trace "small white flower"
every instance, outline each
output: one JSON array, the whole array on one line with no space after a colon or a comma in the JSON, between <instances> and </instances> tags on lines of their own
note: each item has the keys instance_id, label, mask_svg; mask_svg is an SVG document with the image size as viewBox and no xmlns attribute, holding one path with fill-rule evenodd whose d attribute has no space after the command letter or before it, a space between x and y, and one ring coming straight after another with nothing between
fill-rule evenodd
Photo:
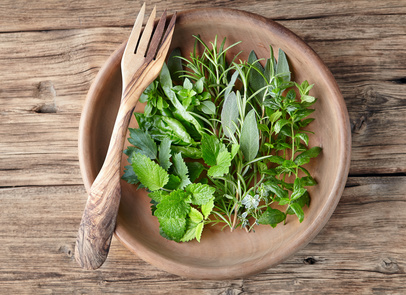
<instances>
[{"instance_id":1,"label":"small white flower","mask_svg":"<svg viewBox=\"0 0 406 295\"><path fill-rule=\"evenodd\" d=\"M250 196L252 195L247 194L243 199L241 202L245 207L247 210L256 209L259 204L259 195L257 194L254 196Z\"/></svg>"}]
</instances>

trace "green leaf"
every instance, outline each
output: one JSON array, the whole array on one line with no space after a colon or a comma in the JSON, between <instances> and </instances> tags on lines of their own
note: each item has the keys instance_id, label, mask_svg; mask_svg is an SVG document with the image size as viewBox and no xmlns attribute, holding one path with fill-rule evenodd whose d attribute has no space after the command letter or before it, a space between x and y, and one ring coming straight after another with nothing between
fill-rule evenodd
<instances>
[{"instance_id":1,"label":"green leaf","mask_svg":"<svg viewBox=\"0 0 406 295\"><path fill-rule=\"evenodd\" d=\"M175 93L171 88L163 86L162 88L176 110L175 114L176 114L182 118L187 122L191 123L196 129L199 133L202 133L203 131L202 127L198 121L191 115L177 98ZM184 84L188 85L185 78L185 80ZM188 79L189 83L192 83L189 81Z\"/></svg>"},{"instance_id":2,"label":"green leaf","mask_svg":"<svg viewBox=\"0 0 406 295\"><path fill-rule=\"evenodd\" d=\"M222 110L221 115L221 122L224 134L228 137L230 138L232 134L234 134L236 130L236 127L238 123L239 113L238 109L237 98L235 92L230 92L230 93L225 99Z\"/></svg>"},{"instance_id":3,"label":"green leaf","mask_svg":"<svg viewBox=\"0 0 406 295\"><path fill-rule=\"evenodd\" d=\"M168 170L171 165L170 159L171 155L170 153L171 149L171 141L170 139L166 137L161 142L159 148L159 162L161 167L168 171Z\"/></svg>"},{"instance_id":4,"label":"green leaf","mask_svg":"<svg viewBox=\"0 0 406 295\"><path fill-rule=\"evenodd\" d=\"M234 159L235 156L238 152L240 148L240 146L238 144L234 143L233 143L231 147L231 159Z\"/></svg>"},{"instance_id":5,"label":"green leaf","mask_svg":"<svg viewBox=\"0 0 406 295\"><path fill-rule=\"evenodd\" d=\"M176 242L180 242L186 231L186 226L187 222L185 218L180 218L174 217L176 218L163 218L159 219L160 227L160 228L165 234L165 238L176 241ZM157 211L156 209L155 212Z\"/></svg>"},{"instance_id":6,"label":"green leaf","mask_svg":"<svg viewBox=\"0 0 406 295\"><path fill-rule=\"evenodd\" d=\"M168 195L161 199L160 203L157 206L157 210L155 211L155 215L161 222L161 219L178 218L185 218L189 213L191 207L189 203L189 194L182 190L175 190Z\"/></svg>"},{"instance_id":7,"label":"green leaf","mask_svg":"<svg viewBox=\"0 0 406 295\"><path fill-rule=\"evenodd\" d=\"M134 172L137 176L140 182L151 191L157 190L165 186L169 179L168 173L160 166L145 155L138 153L133 153L132 158L132 165Z\"/></svg>"},{"instance_id":8,"label":"green leaf","mask_svg":"<svg viewBox=\"0 0 406 295\"><path fill-rule=\"evenodd\" d=\"M291 201L291 204L300 204L298 205L302 208L305 206L309 206L310 204L310 197L308 193L309 192L305 192L300 198ZM290 215L294 215L296 213L290 208L292 207L288 207L286 213Z\"/></svg>"},{"instance_id":9,"label":"green leaf","mask_svg":"<svg viewBox=\"0 0 406 295\"><path fill-rule=\"evenodd\" d=\"M276 74L282 76L284 81L289 81L291 80L291 76L289 66L286 55L283 50L279 49L278 56L277 68L276 69Z\"/></svg>"},{"instance_id":10,"label":"green leaf","mask_svg":"<svg viewBox=\"0 0 406 295\"><path fill-rule=\"evenodd\" d=\"M128 141L140 150L137 152L145 155L151 159L155 159L157 155L157 147L154 141L150 135L140 129L132 128L129 129L130 133L130 137Z\"/></svg>"},{"instance_id":11,"label":"green leaf","mask_svg":"<svg viewBox=\"0 0 406 295\"><path fill-rule=\"evenodd\" d=\"M171 77L170 72L166 63L164 63L160 73L159 80L161 84L162 87L167 87L171 88L172 86L172 81Z\"/></svg>"},{"instance_id":12,"label":"green leaf","mask_svg":"<svg viewBox=\"0 0 406 295\"><path fill-rule=\"evenodd\" d=\"M218 155L216 159L216 165L211 167L208 171L208 175L214 177L220 177L224 175L225 174L229 173L229 168L231 165L231 154L226 150L222 150Z\"/></svg>"},{"instance_id":13,"label":"green leaf","mask_svg":"<svg viewBox=\"0 0 406 295\"><path fill-rule=\"evenodd\" d=\"M282 127L289 123L290 123L290 121L286 119L282 119L278 120L274 126L274 130L275 134L277 134L281 131Z\"/></svg>"},{"instance_id":14,"label":"green leaf","mask_svg":"<svg viewBox=\"0 0 406 295\"><path fill-rule=\"evenodd\" d=\"M247 115L242 126L241 134L240 139L240 148L244 156L246 162L249 162L256 158L259 148L259 134L255 112L253 109Z\"/></svg>"},{"instance_id":15,"label":"green leaf","mask_svg":"<svg viewBox=\"0 0 406 295\"><path fill-rule=\"evenodd\" d=\"M294 191L291 196L291 200L295 200L300 198L307 190L304 188L299 188L299 189Z\"/></svg>"},{"instance_id":16,"label":"green leaf","mask_svg":"<svg viewBox=\"0 0 406 295\"><path fill-rule=\"evenodd\" d=\"M180 76L183 70L182 62L181 58L178 58L181 56L181 52L179 48L175 48L171 53L168 59L167 67L168 67L170 74L175 82L180 82L181 80Z\"/></svg>"},{"instance_id":17,"label":"green leaf","mask_svg":"<svg viewBox=\"0 0 406 295\"><path fill-rule=\"evenodd\" d=\"M188 89L186 90L191 90L193 89L193 85L189 79L187 78L186 77L183 84L183 88Z\"/></svg>"},{"instance_id":18,"label":"green leaf","mask_svg":"<svg viewBox=\"0 0 406 295\"><path fill-rule=\"evenodd\" d=\"M254 93L255 92L265 87L266 86L266 82L263 75L265 71L263 67L258 60L258 59L254 51L251 51L248 58L248 63L254 67L250 69L249 75L248 77L249 85L252 89ZM257 99L262 102L265 90L261 90L256 96Z\"/></svg>"},{"instance_id":19,"label":"green leaf","mask_svg":"<svg viewBox=\"0 0 406 295\"><path fill-rule=\"evenodd\" d=\"M216 190L215 188L210 186L210 185L198 183L191 183L186 187L186 191L190 194L192 195L192 204L195 205L201 205L205 204L211 200Z\"/></svg>"},{"instance_id":20,"label":"green leaf","mask_svg":"<svg viewBox=\"0 0 406 295\"><path fill-rule=\"evenodd\" d=\"M206 203L202 205L201 206L201 210L204 216L204 219L207 219L211 213L214 207L214 197L213 197Z\"/></svg>"},{"instance_id":21,"label":"green leaf","mask_svg":"<svg viewBox=\"0 0 406 295\"><path fill-rule=\"evenodd\" d=\"M194 86L194 88L198 94L202 93L204 90L204 82L205 78L203 77L201 78L197 81L196 82Z\"/></svg>"},{"instance_id":22,"label":"green leaf","mask_svg":"<svg viewBox=\"0 0 406 295\"><path fill-rule=\"evenodd\" d=\"M207 165L212 166L216 165L217 161L216 160L218 153L219 155L220 146L219 141L216 136L209 135L205 133L202 137L201 144L202 155L204 160Z\"/></svg>"},{"instance_id":23,"label":"green leaf","mask_svg":"<svg viewBox=\"0 0 406 295\"><path fill-rule=\"evenodd\" d=\"M306 145L307 147L309 140L309 138L307 134L303 133L297 133L296 135L295 133L295 138L300 138Z\"/></svg>"},{"instance_id":24,"label":"green leaf","mask_svg":"<svg viewBox=\"0 0 406 295\"><path fill-rule=\"evenodd\" d=\"M189 214L189 218L187 224L187 228L185 233L181 240L183 242L187 242L196 238L197 241L200 242L201 235L204 227L203 219L203 215L196 209L192 207L190 212Z\"/></svg>"},{"instance_id":25,"label":"green leaf","mask_svg":"<svg viewBox=\"0 0 406 295\"><path fill-rule=\"evenodd\" d=\"M186 164L188 168L190 181L193 182L199 178L201 174L204 170L204 167L202 163L198 162L186 162Z\"/></svg>"},{"instance_id":26,"label":"green leaf","mask_svg":"<svg viewBox=\"0 0 406 295\"><path fill-rule=\"evenodd\" d=\"M170 190L174 190L178 189L181 184L181 178L173 174L169 174L169 178L168 183L163 187L166 189Z\"/></svg>"},{"instance_id":27,"label":"green leaf","mask_svg":"<svg viewBox=\"0 0 406 295\"><path fill-rule=\"evenodd\" d=\"M202 101L200 107L203 113L204 112L206 114L212 115L216 114L216 108L215 104L212 101L208 100L204 100L206 101Z\"/></svg>"},{"instance_id":28,"label":"green leaf","mask_svg":"<svg viewBox=\"0 0 406 295\"><path fill-rule=\"evenodd\" d=\"M323 148L315 146L317 147L313 147L303 152L296 157L294 161L298 166L303 165L309 162L310 158L314 158L318 156L322 150L322 149Z\"/></svg>"},{"instance_id":29,"label":"green leaf","mask_svg":"<svg viewBox=\"0 0 406 295\"><path fill-rule=\"evenodd\" d=\"M135 174L133 169L131 165L127 165L126 167L125 165L124 176L123 174L122 179L131 184L138 184L139 182L139 180L136 174Z\"/></svg>"},{"instance_id":30,"label":"green leaf","mask_svg":"<svg viewBox=\"0 0 406 295\"><path fill-rule=\"evenodd\" d=\"M168 192L161 190L157 190L152 192L151 191L148 195L148 197L149 197L157 203L159 203L161 202L163 198L167 197L169 194Z\"/></svg>"},{"instance_id":31,"label":"green leaf","mask_svg":"<svg viewBox=\"0 0 406 295\"><path fill-rule=\"evenodd\" d=\"M271 192L272 193L275 194L279 199L283 199L288 197L288 191L285 190L278 185L276 181L272 180L271 180L264 182L262 185L263 190L265 194L265 196L269 196Z\"/></svg>"},{"instance_id":32,"label":"green leaf","mask_svg":"<svg viewBox=\"0 0 406 295\"><path fill-rule=\"evenodd\" d=\"M201 159L203 155L201 150L197 148L189 146L178 146L172 145L171 148L172 152L175 153L182 153L182 156L185 158L197 159Z\"/></svg>"},{"instance_id":33,"label":"green leaf","mask_svg":"<svg viewBox=\"0 0 406 295\"><path fill-rule=\"evenodd\" d=\"M178 176L181 180L181 183L179 184L179 188L182 189L191 183L191 182L188 175L188 169L182 157L181 153L178 153L173 156L173 167L172 167L174 174Z\"/></svg>"},{"instance_id":34,"label":"green leaf","mask_svg":"<svg viewBox=\"0 0 406 295\"><path fill-rule=\"evenodd\" d=\"M290 203L290 199L288 198L282 198L284 199L280 199L278 205L279 205L281 206L286 205Z\"/></svg>"},{"instance_id":35,"label":"green leaf","mask_svg":"<svg viewBox=\"0 0 406 295\"><path fill-rule=\"evenodd\" d=\"M302 207L301 208L300 204L296 203L291 203L293 204L290 204L289 208L291 208L298 218L300 223L304 220L304 213Z\"/></svg>"},{"instance_id":36,"label":"green leaf","mask_svg":"<svg viewBox=\"0 0 406 295\"><path fill-rule=\"evenodd\" d=\"M285 220L286 218L286 214L281 211L277 209L274 209L270 207L268 207L261 216L258 220L258 223L261 224L267 224L272 225L277 224Z\"/></svg>"},{"instance_id":37,"label":"green leaf","mask_svg":"<svg viewBox=\"0 0 406 295\"><path fill-rule=\"evenodd\" d=\"M239 72L237 71L235 71L233 75L232 75L230 80L226 88L224 93L224 97L228 97L228 96L232 90L239 75Z\"/></svg>"}]
</instances>

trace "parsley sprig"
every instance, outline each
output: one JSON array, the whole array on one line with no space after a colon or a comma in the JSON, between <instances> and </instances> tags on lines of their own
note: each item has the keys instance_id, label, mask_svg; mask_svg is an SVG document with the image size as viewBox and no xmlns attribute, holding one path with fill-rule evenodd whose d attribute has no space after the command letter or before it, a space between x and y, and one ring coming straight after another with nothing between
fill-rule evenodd
<instances>
[{"instance_id":1,"label":"parsley sprig","mask_svg":"<svg viewBox=\"0 0 406 295\"><path fill-rule=\"evenodd\" d=\"M226 38L219 45L217 37L208 45L195 35L195 47L189 57L183 57L179 49L175 49L164 66L159 77L145 90L139 101L146 103L144 113L134 113L140 128L130 130L129 147L125 150L129 163L122 178L149 191L152 213L159 221L161 235L177 242L185 242L195 239L199 242L205 225L221 224L233 230L240 227L250 231L259 223L274 227L281 222L285 223L288 215L296 215L300 223L304 218L303 207L310 205L310 196L306 187L316 185L316 181L304 166L321 152L321 147L308 147L311 134L306 128L314 119L308 117L315 111L311 107L317 99L309 94L313 86L306 81L299 84L291 80L291 74L286 54L279 49L277 62L271 46L269 59L259 60L253 50L246 61L237 60L238 54L230 62L226 57L227 51L238 43L225 48Z\"/></svg>"}]
</instances>

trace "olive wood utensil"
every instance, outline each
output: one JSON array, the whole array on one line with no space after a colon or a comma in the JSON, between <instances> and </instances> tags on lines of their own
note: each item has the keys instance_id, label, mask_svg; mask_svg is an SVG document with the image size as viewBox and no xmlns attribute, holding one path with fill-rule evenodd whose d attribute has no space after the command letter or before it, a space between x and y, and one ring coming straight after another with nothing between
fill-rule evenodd
<instances>
[{"instance_id":1,"label":"olive wood utensil","mask_svg":"<svg viewBox=\"0 0 406 295\"><path fill-rule=\"evenodd\" d=\"M159 20L154 31L154 21L156 13L156 8L154 8L141 34L141 29L145 11L145 2L137 17L121 60L121 68L123 84L122 98L114 126L107 154L103 165L91 187L80 225L75 250L75 256L78 263L85 269L97 269L103 264L107 257L109 251L111 240L115 227L121 195L120 178L121 159L127 130L131 115L140 96L146 88L159 74L170 46L176 19L176 12L172 17L165 31L166 15L166 9Z\"/></svg>"}]
</instances>

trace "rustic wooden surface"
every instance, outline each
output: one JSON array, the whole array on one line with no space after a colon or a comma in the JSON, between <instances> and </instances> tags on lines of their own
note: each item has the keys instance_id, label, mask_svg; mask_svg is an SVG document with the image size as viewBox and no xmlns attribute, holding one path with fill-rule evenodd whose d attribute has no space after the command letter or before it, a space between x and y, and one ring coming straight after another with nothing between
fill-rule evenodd
<instances>
[{"instance_id":1,"label":"rustic wooden surface","mask_svg":"<svg viewBox=\"0 0 406 295\"><path fill-rule=\"evenodd\" d=\"M147 1L148 6L157 5L159 14L167 7L169 11L212 6L235 8L256 13L275 20L295 32L319 54L333 73L343 93L350 115L353 140L352 164L346 188L337 209L324 229L309 245L285 262L260 274L243 279L224 281L196 281L178 277L159 270L137 258L114 238L108 259L101 269L94 271L83 271L73 258L77 230L86 200L86 194L79 170L77 144L79 119L86 94L98 71L111 53L127 38L141 3L137 1L123 1L90 0L80 1L42 0L38 1L4 0L0 3L0 141L0 294L98 294L102 293L163 294L276 294L281 293L320 294L406 294L406 86L406 0L380 1L362 0L320 1L225 0L207 1L189 0Z\"/></svg>"}]
</instances>

